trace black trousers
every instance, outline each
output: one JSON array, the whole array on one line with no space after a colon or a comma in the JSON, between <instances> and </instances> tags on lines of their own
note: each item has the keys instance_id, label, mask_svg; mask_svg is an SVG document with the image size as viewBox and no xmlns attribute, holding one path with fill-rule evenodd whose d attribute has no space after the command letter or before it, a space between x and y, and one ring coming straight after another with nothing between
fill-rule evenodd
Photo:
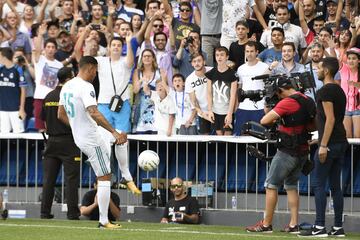
<instances>
[{"instance_id":1,"label":"black trousers","mask_svg":"<svg viewBox=\"0 0 360 240\"><path fill-rule=\"evenodd\" d=\"M67 136L49 136L44 153L43 164L43 187L41 207L41 215L46 216L50 214L54 196L56 180L62 164L64 165L65 189L65 194L67 201L68 210L67 215L68 219L80 217L80 212L78 206L78 189L80 177L80 151L76 146L71 135Z\"/></svg>"}]
</instances>

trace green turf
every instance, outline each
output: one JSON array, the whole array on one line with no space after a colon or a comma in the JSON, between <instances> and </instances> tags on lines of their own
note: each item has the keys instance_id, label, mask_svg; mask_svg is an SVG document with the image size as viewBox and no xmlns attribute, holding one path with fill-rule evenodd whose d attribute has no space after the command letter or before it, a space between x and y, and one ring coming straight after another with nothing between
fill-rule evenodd
<instances>
[{"instance_id":1,"label":"green turf","mask_svg":"<svg viewBox=\"0 0 360 240\"><path fill-rule=\"evenodd\" d=\"M218 239L222 240L241 239L251 240L254 239L298 239L298 237L293 235L277 232L270 234L251 234L244 231L244 228L238 227L198 225L200 226L189 225L161 224L134 222L130 223L121 221L122 229L116 230L101 230L96 228L98 222L84 221L50 220L28 219L9 219L5 221L0 221L0 239L19 240L58 240L62 239L79 240L92 240L113 239L122 240L126 239L137 240L158 240L162 239L167 240L207 240ZM360 234L348 234L346 239L360 239Z\"/></svg>"}]
</instances>

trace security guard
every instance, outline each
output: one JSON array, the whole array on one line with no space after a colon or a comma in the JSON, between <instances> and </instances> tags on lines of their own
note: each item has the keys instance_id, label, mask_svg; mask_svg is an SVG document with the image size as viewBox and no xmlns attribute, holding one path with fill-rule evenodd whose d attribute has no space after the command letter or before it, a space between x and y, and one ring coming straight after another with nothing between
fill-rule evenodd
<instances>
[{"instance_id":1,"label":"security guard","mask_svg":"<svg viewBox=\"0 0 360 240\"><path fill-rule=\"evenodd\" d=\"M60 121L57 117L59 98L60 100L60 92L63 84L74 77L71 67L63 67L58 71L57 75L59 82L58 86L45 97L44 101L42 117L46 124L46 131L49 136L44 153L43 166L43 189L41 207L41 218L46 219L50 219L55 216L51 213L52 202L53 202L56 179L62 163L64 165L65 181L65 193L68 209L67 218L71 220L79 220L80 212L78 206L78 189L80 174L80 151L75 144L72 135L71 128Z\"/></svg>"}]
</instances>

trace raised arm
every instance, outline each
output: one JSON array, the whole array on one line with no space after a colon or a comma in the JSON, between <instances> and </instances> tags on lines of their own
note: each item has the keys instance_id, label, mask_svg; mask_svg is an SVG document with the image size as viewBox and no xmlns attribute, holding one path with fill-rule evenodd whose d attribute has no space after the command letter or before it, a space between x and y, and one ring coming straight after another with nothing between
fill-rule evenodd
<instances>
[{"instance_id":1,"label":"raised arm","mask_svg":"<svg viewBox=\"0 0 360 240\"><path fill-rule=\"evenodd\" d=\"M45 10L48 4L48 0L43 0L43 2L42 2L40 7L38 16L36 17L36 21L37 23L41 23L44 20L45 16Z\"/></svg>"},{"instance_id":2,"label":"raised arm","mask_svg":"<svg viewBox=\"0 0 360 240\"><path fill-rule=\"evenodd\" d=\"M74 47L74 51L76 60L79 62L81 57L82 57L83 53L82 54L82 49L86 38L89 34L91 30L89 26L86 26L84 31L81 34L76 43Z\"/></svg>"},{"instance_id":3,"label":"raised arm","mask_svg":"<svg viewBox=\"0 0 360 240\"><path fill-rule=\"evenodd\" d=\"M137 53L133 53L132 47L131 44L132 34L129 30L129 33L128 31L126 37L127 51L126 60L127 66L128 68L132 68L134 64L134 54L136 54Z\"/></svg>"},{"instance_id":4,"label":"raised arm","mask_svg":"<svg viewBox=\"0 0 360 240\"><path fill-rule=\"evenodd\" d=\"M266 5L264 0L255 0L256 5L259 11L262 15L264 15L266 10Z\"/></svg>"},{"instance_id":5,"label":"raised arm","mask_svg":"<svg viewBox=\"0 0 360 240\"><path fill-rule=\"evenodd\" d=\"M38 31L38 35L34 40L34 45L33 58L36 64L39 60L40 56L43 49L43 45L42 47L43 41L43 35L46 33L47 29L47 25L48 24L45 23L41 24Z\"/></svg>"}]
</instances>

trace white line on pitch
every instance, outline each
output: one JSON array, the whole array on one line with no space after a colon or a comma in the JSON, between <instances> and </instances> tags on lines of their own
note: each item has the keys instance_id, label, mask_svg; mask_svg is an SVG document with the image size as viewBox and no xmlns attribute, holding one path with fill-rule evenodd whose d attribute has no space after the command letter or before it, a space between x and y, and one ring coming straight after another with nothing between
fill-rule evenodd
<instances>
[{"instance_id":1,"label":"white line on pitch","mask_svg":"<svg viewBox=\"0 0 360 240\"><path fill-rule=\"evenodd\" d=\"M117 231L140 232L150 232L173 233L177 233L194 234L213 235L236 236L255 237L274 238L285 238L287 239L292 238L296 238L297 240L297 236L290 235L284 236L275 235L269 234L254 234L242 233L220 232L199 231L189 230L190 231L184 230L174 230L166 228L167 229L152 229L130 228L121 228L119 229L113 230L109 230L103 229L103 231ZM55 225L28 224L26 224L0 223L0 227L23 227L46 228L50 228L73 229L95 230L99 231L99 229L95 227L83 227Z\"/></svg>"}]
</instances>

